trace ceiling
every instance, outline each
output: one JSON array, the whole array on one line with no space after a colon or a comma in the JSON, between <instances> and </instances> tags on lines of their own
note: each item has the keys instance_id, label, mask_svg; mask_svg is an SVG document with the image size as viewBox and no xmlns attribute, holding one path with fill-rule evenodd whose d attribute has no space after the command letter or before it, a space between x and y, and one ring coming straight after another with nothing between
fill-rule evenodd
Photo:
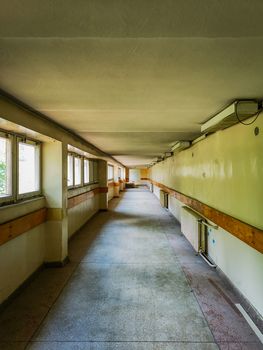
<instances>
[{"instance_id":1,"label":"ceiling","mask_svg":"<svg viewBox=\"0 0 263 350\"><path fill-rule=\"evenodd\" d=\"M192 140L200 134L200 124L237 98L263 98L262 64L263 60L263 2L259 0L131 0L69 0L61 2L50 0L10 0L1 2L0 23L0 87L81 136L128 166L143 166L149 164L151 160L169 150L176 140Z\"/></svg>"}]
</instances>

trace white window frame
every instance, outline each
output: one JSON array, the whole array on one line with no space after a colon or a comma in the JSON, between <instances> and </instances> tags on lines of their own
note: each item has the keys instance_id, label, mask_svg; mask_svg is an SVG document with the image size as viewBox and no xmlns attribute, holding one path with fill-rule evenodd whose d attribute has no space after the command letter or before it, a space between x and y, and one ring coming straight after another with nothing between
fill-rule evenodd
<instances>
[{"instance_id":1,"label":"white window frame","mask_svg":"<svg viewBox=\"0 0 263 350\"><path fill-rule=\"evenodd\" d=\"M110 164L108 164L107 171L107 181L110 182L114 181L114 166ZM112 177L109 178L109 171L110 167L112 170Z\"/></svg>"},{"instance_id":2,"label":"white window frame","mask_svg":"<svg viewBox=\"0 0 263 350\"><path fill-rule=\"evenodd\" d=\"M0 196L0 204L8 204L14 202L16 198L15 195L16 197L16 176L14 166L15 161L14 152L14 144L15 144L13 135L7 132L3 131L0 130L0 136L1 138L8 139L10 143L10 157L9 162L11 167L10 172L11 181L10 186L11 194L9 195L4 196Z\"/></svg>"},{"instance_id":3,"label":"white window frame","mask_svg":"<svg viewBox=\"0 0 263 350\"><path fill-rule=\"evenodd\" d=\"M88 158L84 158L83 161L83 183L84 185L88 185L90 182L90 160ZM88 162L88 182L85 181L85 161Z\"/></svg>"},{"instance_id":4,"label":"white window frame","mask_svg":"<svg viewBox=\"0 0 263 350\"><path fill-rule=\"evenodd\" d=\"M74 154L73 159L73 186L74 188L78 188L83 186L83 174L84 176L83 172L84 168L83 170L83 157L77 154ZM80 182L79 184L75 184L76 179L75 168L75 161L76 159L80 159Z\"/></svg>"},{"instance_id":5,"label":"white window frame","mask_svg":"<svg viewBox=\"0 0 263 350\"><path fill-rule=\"evenodd\" d=\"M11 194L7 196L0 197L0 206L6 206L12 204L18 203L22 201L37 197L42 195L42 144L40 141L17 134L1 129L0 134L1 137L10 139L10 147L11 149L10 154L10 158L11 170L10 168L11 176L11 185L10 183ZM37 174L39 187L38 191L33 191L21 194L19 194L19 142L24 142L28 144L32 144L38 146L38 161L39 165Z\"/></svg>"},{"instance_id":6,"label":"white window frame","mask_svg":"<svg viewBox=\"0 0 263 350\"><path fill-rule=\"evenodd\" d=\"M85 186L95 184L99 182L99 175L98 171L99 169L98 160L93 158L88 158L76 153L71 152L67 152L67 162L69 155L73 157L72 167L73 165L73 184L67 187L68 190L74 189ZM75 159L77 158L81 158L81 184L76 186L75 181ZM86 183L85 178L84 174L85 170L84 164L85 166L85 161L88 161L89 175L89 181L87 182ZM68 178L68 173L67 175L67 180ZM67 169L68 171L68 166Z\"/></svg>"},{"instance_id":7,"label":"white window frame","mask_svg":"<svg viewBox=\"0 0 263 350\"><path fill-rule=\"evenodd\" d=\"M68 151L67 158L67 188L69 189L74 188L74 154L73 154L69 152ZM72 184L70 185L68 185L68 165L69 157L72 157Z\"/></svg>"},{"instance_id":8,"label":"white window frame","mask_svg":"<svg viewBox=\"0 0 263 350\"><path fill-rule=\"evenodd\" d=\"M16 155L16 175L17 173L16 180L17 198L18 200L38 196L42 193L41 164L41 143L37 141L34 140L21 137L17 137L16 140L16 150L17 148ZM33 191L19 194L19 143L23 143L33 145L37 147L38 153L38 173L37 173L39 188L37 191Z\"/></svg>"},{"instance_id":9,"label":"white window frame","mask_svg":"<svg viewBox=\"0 0 263 350\"><path fill-rule=\"evenodd\" d=\"M122 179L122 168L120 167L118 167L118 178L119 180Z\"/></svg>"}]
</instances>

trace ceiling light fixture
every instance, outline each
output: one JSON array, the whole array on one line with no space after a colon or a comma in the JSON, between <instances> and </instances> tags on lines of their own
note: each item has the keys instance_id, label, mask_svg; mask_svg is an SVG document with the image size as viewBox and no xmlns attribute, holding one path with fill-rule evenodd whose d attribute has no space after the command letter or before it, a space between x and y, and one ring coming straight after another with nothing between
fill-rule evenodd
<instances>
[{"instance_id":1,"label":"ceiling light fixture","mask_svg":"<svg viewBox=\"0 0 263 350\"><path fill-rule=\"evenodd\" d=\"M233 103L214 116L206 122L201 126L201 133L209 133L214 132L218 130L224 129L244 120L255 115L260 112L259 105L258 101L252 100L238 100Z\"/></svg>"}]
</instances>

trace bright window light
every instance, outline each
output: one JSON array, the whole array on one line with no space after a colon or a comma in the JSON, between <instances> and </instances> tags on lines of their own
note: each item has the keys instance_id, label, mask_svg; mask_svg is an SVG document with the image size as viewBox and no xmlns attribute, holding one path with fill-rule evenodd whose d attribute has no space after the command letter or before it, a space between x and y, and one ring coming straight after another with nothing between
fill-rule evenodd
<instances>
[{"instance_id":1,"label":"bright window light","mask_svg":"<svg viewBox=\"0 0 263 350\"><path fill-rule=\"evenodd\" d=\"M85 159L84 160L84 183L89 183L90 179L89 178L89 160Z\"/></svg>"},{"instance_id":2,"label":"bright window light","mask_svg":"<svg viewBox=\"0 0 263 350\"><path fill-rule=\"evenodd\" d=\"M72 155L68 155L67 170L67 183L68 187L73 186L73 157Z\"/></svg>"},{"instance_id":3,"label":"bright window light","mask_svg":"<svg viewBox=\"0 0 263 350\"><path fill-rule=\"evenodd\" d=\"M108 165L108 180L113 180L114 175L113 174L113 169L114 169L112 165Z\"/></svg>"},{"instance_id":4,"label":"bright window light","mask_svg":"<svg viewBox=\"0 0 263 350\"><path fill-rule=\"evenodd\" d=\"M20 142L18 144L19 159L18 160L18 179L19 195L29 193L36 192L40 190L40 185L39 176L40 172L39 146L35 144Z\"/></svg>"},{"instance_id":5,"label":"bright window light","mask_svg":"<svg viewBox=\"0 0 263 350\"><path fill-rule=\"evenodd\" d=\"M74 185L81 185L81 158L77 157L74 157Z\"/></svg>"},{"instance_id":6,"label":"bright window light","mask_svg":"<svg viewBox=\"0 0 263 350\"><path fill-rule=\"evenodd\" d=\"M11 176L12 178L11 169L12 169L11 162L11 143L9 139L8 138L0 137L0 197L3 197L10 196L12 191L11 189L12 185Z\"/></svg>"}]
</instances>

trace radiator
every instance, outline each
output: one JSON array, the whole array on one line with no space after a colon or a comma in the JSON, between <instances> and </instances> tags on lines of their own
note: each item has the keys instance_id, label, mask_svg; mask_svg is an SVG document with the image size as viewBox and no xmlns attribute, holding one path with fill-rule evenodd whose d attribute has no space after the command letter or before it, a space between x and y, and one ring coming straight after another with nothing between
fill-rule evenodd
<instances>
[{"instance_id":1,"label":"radiator","mask_svg":"<svg viewBox=\"0 0 263 350\"><path fill-rule=\"evenodd\" d=\"M202 220L203 218L195 212L189 208L184 206L181 209L181 231L194 248L197 253L200 249L202 244L200 236L201 238L202 236L200 230L203 230L202 225L199 224L198 220Z\"/></svg>"},{"instance_id":2,"label":"radiator","mask_svg":"<svg viewBox=\"0 0 263 350\"><path fill-rule=\"evenodd\" d=\"M160 190L160 202L161 206L168 209L168 193L162 190Z\"/></svg>"}]
</instances>

